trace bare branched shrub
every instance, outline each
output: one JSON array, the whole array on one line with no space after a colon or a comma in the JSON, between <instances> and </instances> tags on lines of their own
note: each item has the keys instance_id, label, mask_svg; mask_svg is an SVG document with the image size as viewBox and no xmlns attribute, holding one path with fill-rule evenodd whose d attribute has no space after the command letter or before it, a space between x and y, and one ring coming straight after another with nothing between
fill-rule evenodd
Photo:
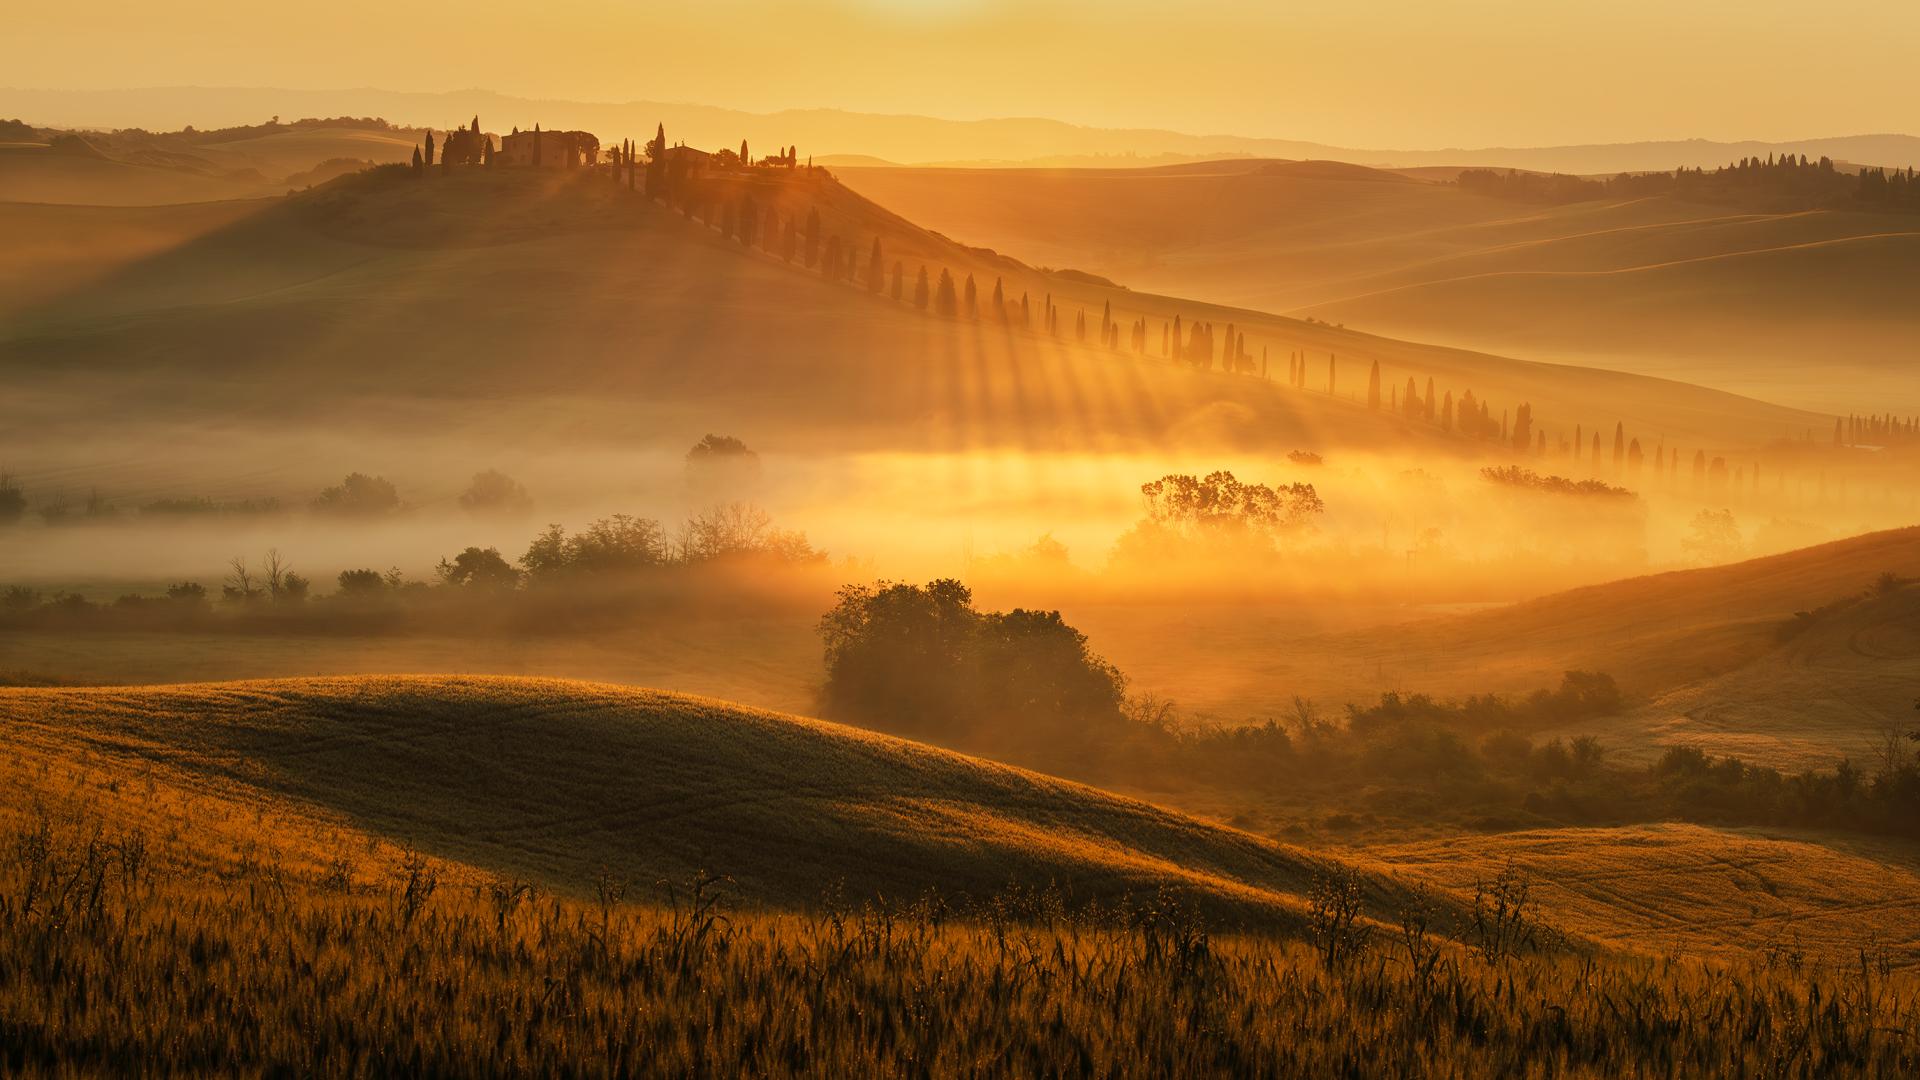
<instances>
[{"instance_id":1,"label":"bare branched shrub","mask_svg":"<svg viewBox=\"0 0 1920 1080\"><path fill-rule=\"evenodd\" d=\"M1368 927L1359 921L1364 903L1358 874L1352 868L1342 867L1316 876L1310 885L1308 895L1309 937L1325 966L1330 970L1344 967L1365 948Z\"/></svg>"},{"instance_id":2,"label":"bare branched shrub","mask_svg":"<svg viewBox=\"0 0 1920 1080\"><path fill-rule=\"evenodd\" d=\"M1540 931L1530 878L1510 861L1491 881L1481 880L1476 884L1471 931L1474 948L1489 964L1499 964L1512 955L1535 946Z\"/></svg>"},{"instance_id":3,"label":"bare branched shrub","mask_svg":"<svg viewBox=\"0 0 1920 1080\"><path fill-rule=\"evenodd\" d=\"M1439 905L1431 893L1422 892L1415 895L1402 910L1399 921L1399 943L1406 956L1409 969L1423 987L1431 983L1442 953L1441 939L1434 934L1434 924L1439 912Z\"/></svg>"}]
</instances>

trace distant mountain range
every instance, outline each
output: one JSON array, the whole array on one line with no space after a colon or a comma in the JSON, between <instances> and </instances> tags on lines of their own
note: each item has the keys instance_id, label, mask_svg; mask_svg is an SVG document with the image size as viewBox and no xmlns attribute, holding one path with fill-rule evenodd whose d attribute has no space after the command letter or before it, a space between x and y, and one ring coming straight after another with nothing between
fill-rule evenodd
<instances>
[{"instance_id":1,"label":"distant mountain range","mask_svg":"<svg viewBox=\"0 0 1920 1080\"><path fill-rule=\"evenodd\" d=\"M586 129L608 139L647 137L662 122L673 140L701 146L735 145L742 139L766 147L791 144L818 158L858 156L905 164L1088 166L1164 165L1180 161L1234 156L1338 160L1386 167L1491 166L1587 174L1718 166L1743 157L1790 153L1901 168L1920 166L1920 136L1877 134L1811 138L1787 142L1687 140L1588 145L1405 150L1340 147L1301 141L1228 135L1197 135L1164 130L1092 128L1041 118L962 120L816 109L758 113L701 105L642 101L603 103L527 99L481 90L428 93L373 89L305 90L262 88L167 87L85 91L0 88L0 115L52 127L169 129L258 123L272 116L379 116L398 123L447 127L478 117L489 130L542 126Z\"/></svg>"}]
</instances>

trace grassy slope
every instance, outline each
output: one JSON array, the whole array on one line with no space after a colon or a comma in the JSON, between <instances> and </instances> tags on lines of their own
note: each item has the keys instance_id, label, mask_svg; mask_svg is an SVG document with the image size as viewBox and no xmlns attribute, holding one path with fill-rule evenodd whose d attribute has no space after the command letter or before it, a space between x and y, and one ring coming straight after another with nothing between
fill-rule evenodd
<instances>
[{"instance_id":1,"label":"grassy slope","mask_svg":"<svg viewBox=\"0 0 1920 1080\"><path fill-rule=\"evenodd\" d=\"M1831 767L1842 755L1865 767L1875 763L1886 728L1908 729L1920 678L1920 589L1908 587L1827 616L1786 643L1733 670L1671 690L1597 730L1630 758L1652 758L1672 744L1694 744L1713 754L1728 754L1786 769Z\"/></svg>"},{"instance_id":2,"label":"grassy slope","mask_svg":"<svg viewBox=\"0 0 1920 1080\"><path fill-rule=\"evenodd\" d=\"M0 690L0 729L12 750L7 799L21 803L63 794L62 774L74 776L101 819L205 836L208 855L276 852L298 868L400 842L490 871L580 889L603 867L645 883L708 868L733 875L750 898L777 904L810 904L838 880L850 895L991 894L1011 883L1059 884L1081 899L1150 893L1164 884L1200 897L1216 910L1270 916L1290 910L1324 859L1226 828L1032 773L849 728L682 695L585 683L507 678L365 677L129 688ZM1373 887L1383 898L1399 890L1378 878Z\"/></svg>"},{"instance_id":3,"label":"grassy slope","mask_svg":"<svg viewBox=\"0 0 1920 1080\"><path fill-rule=\"evenodd\" d=\"M1779 836L1678 825L1550 830L1455 838L1374 849L1381 862L1444 888L1466 890L1510 862L1533 877L1542 908L1556 913L1566 930L1635 951L1701 954L1748 954L1773 946L1805 949L1808 954L1843 963L1857 958L1856 950L1874 940L1909 960L1920 953L1920 879L1911 866L1867 857L1811 837Z\"/></svg>"},{"instance_id":4,"label":"grassy slope","mask_svg":"<svg viewBox=\"0 0 1920 1080\"><path fill-rule=\"evenodd\" d=\"M361 177L319 189L156 257L96 269L96 280L45 307L20 314L0 349L0 370L57 373L42 414L128 401L129 415L183 421L211 406L251 417L322 408L337 418L370 398L446 425L445 402L548 396L590 412L556 424L554 411L455 418L482 440L656 430L691 407L741 430L774 430L832 443L1113 447L1186 439L1281 447L1424 437L1365 414L1348 396L1364 389L1366 365L1379 358L1389 384L1411 375L1506 402L1530 400L1548 428L1623 419L1631 429L1722 444L1799 431L1819 418L1680 384L1439 349L1050 277L924 232L842 189L797 190L783 210L821 206L827 232L851 239L864 277L866 247L877 232L911 279L920 264L974 274L983 296L1004 276L1010 297L1055 295L1064 323L1111 300L1118 319L1208 318L1241 324L1253 353L1268 348L1279 371L1290 349L1341 357L1340 400L1174 369L1160 362L1105 357L997 329L934 322L856 289L834 288L759 256L745 257L713 234L605 185L515 174L462 174L428 183ZM208 375L193 403L143 380L157 370Z\"/></svg>"},{"instance_id":5,"label":"grassy slope","mask_svg":"<svg viewBox=\"0 0 1920 1080\"><path fill-rule=\"evenodd\" d=\"M1858 379L1907 391L1898 408L1920 406L1909 388L1892 383L1887 357L1902 354L1917 325L1900 289L1920 257L1920 229L1910 217L1843 213L1764 215L1655 199L1611 200L1552 207L1512 203L1373 171L1338 174L1312 163L1221 162L1210 166L1141 170L847 170L851 184L929 226L1047 262L1074 265L1143 287L1276 311L1291 311L1421 340L1667 375L1767 397L1845 410L1867 394ZM1845 340L1852 382L1837 386L1829 366L1808 366L1807 357L1832 355L1836 340Z\"/></svg>"}]
</instances>

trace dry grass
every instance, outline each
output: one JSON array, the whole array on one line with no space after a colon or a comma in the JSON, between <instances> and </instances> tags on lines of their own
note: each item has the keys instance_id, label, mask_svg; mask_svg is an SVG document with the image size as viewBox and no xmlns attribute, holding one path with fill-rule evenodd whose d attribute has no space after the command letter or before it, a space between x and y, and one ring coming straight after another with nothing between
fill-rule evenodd
<instances>
[{"instance_id":1,"label":"dry grass","mask_svg":"<svg viewBox=\"0 0 1920 1080\"><path fill-rule=\"evenodd\" d=\"M1046 896L1020 895L956 912L931 899L902 907L830 908L813 917L729 913L722 883L686 881L652 905L634 904L627 881L605 877L591 902L529 893L513 880L441 885L432 864L411 858L361 874L302 876L259 864L221 880L150 869L140 834L101 834L82 822L8 815L8 859L0 868L0 1070L10 1075L373 1075L1294 1076L1886 1076L1920 1068L1920 985L1866 957L1856 969L1823 971L1787 964L1736 968L1525 953L1497 960L1426 938L1414 923L1398 942L1378 934L1346 960L1266 937L1214 937L1187 911L1165 901L1071 919Z\"/></svg>"}]
</instances>

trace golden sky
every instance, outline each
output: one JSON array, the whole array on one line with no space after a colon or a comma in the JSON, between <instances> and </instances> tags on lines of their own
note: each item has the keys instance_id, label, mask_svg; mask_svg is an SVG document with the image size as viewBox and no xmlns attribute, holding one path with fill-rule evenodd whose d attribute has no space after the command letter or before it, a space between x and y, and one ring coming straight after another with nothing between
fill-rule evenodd
<instances>
[{"instance_id":1,"label":"golden sky","mask_svg":"<svg viewBox=\"0 0 1920 1080\"><path fill-rule=\"evenodd\" d=\"M688 101L762 111L807 106L952 117L1043 116L1090 124L1300 138L1348 146L1409 149L1694 137L1779 139L1916 129L1911 63L1920 45L1920 4L1910 0L1709 0L1281 0L1271 3L1015 0L696 0L670 5L630 0L338 0L319 4L220 0L82 0L18 5L8 11L2 86L70 89L177 85L438 90L481 88L548 99Z\"/></svg>"}]
</instances>

